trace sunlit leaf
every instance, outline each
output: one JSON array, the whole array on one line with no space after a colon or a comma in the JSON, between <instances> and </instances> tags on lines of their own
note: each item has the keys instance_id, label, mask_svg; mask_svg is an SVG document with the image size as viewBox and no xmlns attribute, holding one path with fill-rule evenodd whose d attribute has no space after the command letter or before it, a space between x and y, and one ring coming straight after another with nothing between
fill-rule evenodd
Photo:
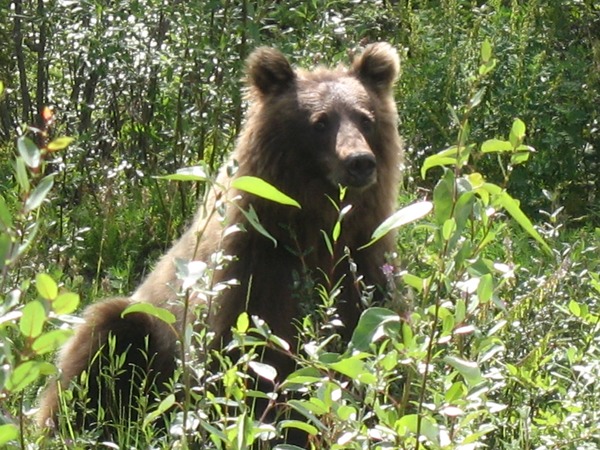
<instances>
[{"instance_id":1,"label":"sunlit leaf","mask_svg":"<svg viewBox=\"0 0 600 450\"><path fill-rule=\"evenodd\" d=\"M176 322L176 318L174 314L165 308L161 308L145 302L138 302L134 303L128 307L122 312L121 317L125 316L132 313L144 313L150 315L159 319L168 324L172 324Z\"/></svg>"},{"instance_id":2,"label":"sunlit leaf","mask_svg":"<svg viewBox=\"0 0 600 450\"><path fill-rule=\"evenodd\" d=\"M485 87L478 90L469 101L469 106L470 108L474 108L480 104L483 99L484 96L486 91Z\"/></svg>"},{"instance_id":3,"label":"sunlit leaf","mask_svg":"<svg viewBox=\"0 0 600 450\"><path fill-rule=\"evenodd\" d=\"M63 136L64 137L59 137L54 139L47 145L47 149L52 152L62 150L64 149L75 139L71 137L67 137Z\"/></svg>"},{"instance_id":4,"label":"sunlit leaf","mask_svg":"<svg viewBox=\"0 0 600 450\"><path fill-rule=\"evenodd\" d=\"M20 158L16 158L14 165L14 170L16 179L19 186L22 192L27 193L30 191L30 184L24 160L21 156Z\"/></svg>"},{"instance_id":5,"label":"sunlit leaf","mask_svg":"<svg viewBox=\"0 0 600 450\"><path fill-rule=\"evenodd\" d=\"M202 166L193 166L191 167L183 168L176 171L176 173L162 176L157 176L154 178L160 179L164 179L174 181L206 181L210 179L204 167Z\"/></svg>"},{"instance_id":6,"label":"sunlit leaf","mask_svg":"<svg viewBox=\"0 0 600 450\"><path fill-rule=\"evenodd\" d=\"M447 170L434 188L433 194L434 214L435 223L441 226L444 222L450 218L453 210L454 198L453 200L455 179L453 171Z\"/></svg>"},{"instance_id":7,"label":"sunlit leaf","mask_svg":"<svg viewBox=\"0 0 600 450\"><path fill-rule=\"evenodd\" d=\"M257 214L254 208L250 205L247 211L240 208L240 210L245 217L253 228L262 235L272 241L275 247L277 247L277 240L264 228L260 222Z\"/></svg>"},{"instance_id":8,"label":"sunlit leaf","mask_svg":"<svg viewBox=\"0 0 600 450\"><path fill-rule=\"evenodd\" d=\"M241 333L246 333L249 327L249 317L247 312L242 312L238 317L236 324L236 330Z\"/></svg>"},{"instance_id":9,"label":"sunlit leaf","mask_svg":"<svg viewBox=\"0 0 600 450\"><path fill-rule=\"evenodd\" d=\"M494 288L493 278L491 274L485 274L479 279L479 283L477 289L477 295L481 303L487 303L491 299L493 294Z\"/></svg>"},{"instance_id":10,"label":"sunlit leaf","mask_svg":"<svg viewBox=\"0 0 600 450\"><path fill-rule=\"evenodd\" d=\"M11 252L12 244L11 238L8 234L0 233L0 270L4 268L9 261L10 257L9 253Z\"/></svg>"},{"instance_id":11,"label":"sunlit leaf","mask_svg":"<svg viewBox=\"0 0 600 450\"><path fill-rule=\"evenodd\" d=\"M420 293L424 288L426 283L426 279L424 279L413 274L407 273L402 276L402 280L408 285L414 288Z\"/></svg>"},{"instance_id":12,"label":"sunlit leaf","mask_svg":"<svg viewBox=\"0 0 600 450\"><path fill-rule=\"evenodd\" d=\"M444 361L458 371L469 385L472 386L476 385L482 381L484 381L477 363L452 356L444 356Z\"/></svg>"},{"instance_id":13,"label":"sunlit leaf","mask_svg":"<svg viewBox=\"0 0 600 450\"><path fill-rule=\"evenodd\" d=\"M25 337L34 338L40 335L43 329L43 327L46 321L46 312L44 307L40 301L35 300L26 304L23 309L21 318L19 322L19 328L21 332Z\"/></svg>"},{"instance_id":14,"label":"sunlit leaf","mask_svg":"<svg viewBox=\"0 0 600 450\"><path fill-rule=\"evenodd\" d=\"M503 207L524 230L538 242L547 253L552 254L551 249L542 237L533 226L528 217L524 214L516 200L510 196L505 190L498 198L499 205Z\"/></svg>"},{"instance_id":15,"label":"sunlit leaf","mask_svg":"<svg viewBox=\"0 0 600 450\"><path fill-rule=\"evenodd\" d=\"M178 258L174 259L176 270L176 277L182 281L182 290L185 291L198 283L207 271L208 265L203 261L190 261L186 259Z\"/></svg>"},{"instance_id":16,"label":"sunlit leaf","mask_svg":"<svg viewBox=\"0 0 600 450\"><path fill-rule=\"evenodd\" d=\"M454 165L457 163L457 159L454 157L433 155L425 159L420 172L423 179L425 179L427 171L432 168L441 166Z\"/></svg>"},{"instance_id":17,"label":"sunlit leaf","mask_svg":"<svg viewBox=\"0 0 600 450\"><path fill-rule=\"evenodd\" d=\"M251 369L259 376L270 381L274 381L277 376L277 370L273 366L263 363L256 361L250 361L248 364Z\"/></svg>"},{"instance_id":18,"label":"sunlit leaf","mask_svg":"<svg viewBox=\"0 0 600 450\"><path fill-rule=\"evenodd\" d=\"M513 124L509 136L509 140L513 148L516 149L522 142L525 136L526 128L524 122L517 118L513 122Z\"/></svg>"},{"instance_id":19,"label":"sunlit leaf","mask_svg":"<svg viewBox=\"0 0 600 450\"><path fill-rule=\"evenodd\" d=\"M481 144L481 149L482 153L503 152L512 152L514 148L512 144L508 141L501 140L497 139L490 139Z\"/></svg>"},{"instance_id":20,"label":"sunlit leaf","mask_svg":"<svg viewBox=\"0 0 600 450\"><path fill-rule=\"evenodd\" d=\"M281 429L291 428L295 428L303 431L310 435L314 436L318 434L317 428L310 424L302 421L294 420L283 420L278 423L278 427ZM280 445L279 447L283 449ZM289 447L292 448L294 447Z\"/></svg>"},{"instance_id":21,"label":"sunlit leaf","mask_svg":"<svg viewBox=\"0 0 600 450\"><path fill-rule=\"evenodd\" d=\"M17 147L20 155L23 160L28 167L34 168L38 168L40 164L41 160L41 152L37 146L32 140L25 136L20 136L17 141Z\"/></svg>"},{"instance_id":22,"label":"sunlit leaf","mask_svg":"<svg viewBox=\"0 0 600 450\"><path fill-rule=\"evenodd\" d=\"M405 207L395 213L389 217L374 230L371 237L371 241L360 248L364 248L371 245L386 235L391 231L402 226L418 220L430 213L433 208L433 204L428 201L420 201Z\"/></svg>"},{"instance_id":23,"label":"sunlit leaf","mask_svg":"<svg viewBox=\"0 0 600 450\"><path fill-rule=\"evenodd\" d=\"M451 387L446 391L445 395L445 399L447 403L451 403L459 399L466 393L467 389L462 381L458 381L453 383Z\"/></svg>"},{"instance_id":24,"label":"sunlit leaf","mask_svg":"<svg viewBox=\"0 0 600 450\"><path fill-rule=\"evenodd\" d=\"M235 179L231 184L232 187L252 194L257 196L277 203L301 208L300 204L296 201L265 181L257 177L249 176L242 176Z\"/></svg>"},{"instance_id":25,"label":"sunlit leaf","mask_svg":"<svg viewBox=\"0 0 600 450\"><path fill-rule=\"evenodd\" d=\"M363 351L368 351L372 343L391 331L394 334L398 334L400 330L400 319L399 315L388 309L379 307L371 307L363 312L353 333L351 341L352 346L358 350Z\"/></svg>"},{"instance_id":26,"label":"sunlit leaf","mask_svg":"<svg viewBox=\"0 0 600 450\"><path fill-rule=\"evenodd\" d=\"M530 154L527 152L517 152L511 155L511 164L514 165L518 165L528 161Z\"/></svg>"},{"instance_id":27,"label":"sunlit leaf","mask_svg":"<svg viewBox=\"0 0 600 450\"><path fill-rule=\"evenodd\" d=\"M54 181L54 175L49 175L42 179L30 195L25 204L25 209L27 212L32 211L38 208L42 203L47 196L53 185Z\"/></svg>"},{"instance_id":28,"label":"sunlit leaf","mask_svg":"<svg viewBox=\"0 0 600 450\"><path fill-rule=\"evenodd\" d=\"M38 292L41 297L47 300L53 300L57 297L58 291L58 287L55 281L48 275L44 273L41 273L36 275L36 287Z\"/></svg>"},{"instance_id":29,"label":"sunlit leaf","mask_svg":"<svg viewBox=\"0 0 600 450\"><path fill-rule=\"evenodd\" d=\"M22 390L36 380L40 374L40 362L29 360L31 361L26 361L18 365L12 372L6 383L5 387L9 392L16 393Z\"/></svg>"},{"instance_id":30,"label":"sunlit leaf","mask_svg":"<svg viewBox=\"0 0 600 450\"><path fill-rule=\"evenodd\" d=\"M143 424L144 428L145 427L151 424L158 418L165 414L168 410L172 408L175 403L175 394L169 394L160 402L156 409L155 409L145 416Z\"/></svg>"},{"instance_id":31,"label":"sunlit leaf","mask_svg":"<svg viewBox=\"0 0 600 450\"><path fill-rule=\"evenodd\" d=\"M13 227L12 215L10 212L3 196L0 196L0 222L1 228L5 229L9 229Z\"/></svg>"},{"instance_id":32,"label":"sunlit leaf","mask_svg":"<svg viewBox=\"0 0 600 450\"><path fill-rule=\"evenodd\" d=\"M0 447L5 445L11 441L16 441L19 435L19 428L14 424L9 423L7 424L0 425ZM0 84L1 89L1 83ZM1 90L0 88L0 94Z\"/></svg>"},{"instance_id":33,"label":"sunlit leaf","mask_svg":"<svg viewBox=\"0 0 600 450\"><path fill-rule=\"evenodd\" d=\"M492 53L492 47L490 41L487 39L485 39L482 44L481 47L481 58L482 62L486 63L491 59Z\"/></svg>"},{"instance_id":34,"label":"sunlit leaf","mask_svg":"<svg viewBox=\"0 0 600 450\"><path fill-rule=\"evenodd\" d=\"M576 317L581 317L582 315L581 310L581 306L576 301L572 300L568 303L568 308L571 313Z\"/></svg>"},{"instance_id":35,"label":"sunlit leaf","mask_svg":"<svg viewBox=\"0 0 600 450\"><path fill-rule=\"evenodd\" d=\"M32 349L37 355L41 355L56 351L67 341L72 334L72 330L57 329L59 330L52 330L37 337L32 345Z\"/></svg>"},{"instance_id":36,"label":"sunlit leaf","mask_svg":"<svg viewBox=\"0 0 600 450\"><path fill-rule=\"evenodd\" d=\"M78 294L69 292L65 292L57 296L51 305L53 312L59 315L70 314L74 312L77 308L79 304L80 299Z\"/></svg>"},{"instance_id":37,"label":"sunlit leaf","mask_svg":"<svg viewBox=\"0 0 600 450\"><path fill-rule=\"evenodd\" d=\"M449 240L452 235L456 230L456 220L452 217L451 217L444 222L442 229L442 235L444 240Z\"/></svg>"}]
</instances>

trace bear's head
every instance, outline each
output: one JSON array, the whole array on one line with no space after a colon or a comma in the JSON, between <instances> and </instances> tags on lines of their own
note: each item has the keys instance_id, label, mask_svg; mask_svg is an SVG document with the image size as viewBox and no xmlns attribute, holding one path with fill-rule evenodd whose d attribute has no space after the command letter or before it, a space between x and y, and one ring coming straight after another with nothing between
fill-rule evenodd
<instances>
[{"instance_id":1,"label":"bear's head","mask_svg":"<svg viewBox=\"0 0 600 450\"><path fill-rule=\"evenodd\" d=\"M341 67L336 69L294 70L286 58L277 50L270 48L259 48L252 53L247 62L250 108L239 155L240 167L250 174L263 178L299 199L333 194L341 184L358 193L376 189L377 185L385 184L385 188L389 193L390 185L398 180L401 145L397 130L397 114L393 96L393 86L399 71L399 59L395 50L387 43L377 43L369 46L355 59L349 68Z\"/></svg>"}]
</instances>

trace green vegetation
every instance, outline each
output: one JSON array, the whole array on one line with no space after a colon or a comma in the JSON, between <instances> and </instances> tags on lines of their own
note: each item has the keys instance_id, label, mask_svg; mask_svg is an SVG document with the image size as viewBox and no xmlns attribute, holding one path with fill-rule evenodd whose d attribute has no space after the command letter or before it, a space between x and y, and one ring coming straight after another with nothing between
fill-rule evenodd
<instances>
[{"instance_id":1,"label":"green vegetation","mask_svg":"<svg viewBox=\"0 0 600 450\"><path fill-rule=\"evenodd\" d=\"M345 61L361 42L387 40L403 52L403 72L396 92L408 162L400 204L406 207L378 231L397 228L399 265L388 270L397 294L393 303L370 308L364 314L348 348L337 339L331 307L337 294L335 286L303 286L318 293L322 306L302 323L304 348L297 371L272 392L298 394L286 403L289 415L272 422L254 420L251 400L266 397L244 382L247 373L272 381L274 372L256 358L265 346L288 350L258 319L240 315L231 346L246 349L240 360L202 351L208 336L191 336L200 352L187 356L174 389L158 406L139 402L139 427L122 429L112 448L186 448L190 439L204 439L204 448L271 448L273 435L299 429L307 432L315 448L498 449L600 449L600 230L600 46L600 4L590 0L535 1L291 1L55 1L15 2L0 1L0 290L0 444L12 448L88 448L96 442L94 431L81 436L63 424L57 437L42 437L30 419L39 390L54 369L50 356L68 337L81 296L83 305L107 296L129 293L180 232L203 193L204 172L182 170L171 182L157 177L202 164L209 171L219 166L232 146L243 119L242 69L245 56L257 45L275 45L300 65ZM152 426L168 410L169 435L158 435ZM323 230L330 245L335 245L337 231ZM252 189L265 190L256 180L246 180ZM220 398L211 389L218 379Z\"/></svg>"}]
</instances>

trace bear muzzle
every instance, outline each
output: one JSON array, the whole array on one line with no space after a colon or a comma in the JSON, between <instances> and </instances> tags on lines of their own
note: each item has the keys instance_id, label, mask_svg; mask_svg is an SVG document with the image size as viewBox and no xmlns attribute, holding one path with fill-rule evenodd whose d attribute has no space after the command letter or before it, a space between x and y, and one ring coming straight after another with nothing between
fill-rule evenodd
<instances>
[{"instance_id":1,"label":"bear muzzle","mask_svg":"<svg viewBox=\"0 0 600 450\"><path fill-rule=\"evenodd\" d=\"M377 178L377 164L375 156L371 153L363 152L359 152L348 155L343 161L343 165L345 169L343 180L341 180L343 185L354 188L365 188L370 186L376 182Z\"/></svg>"}]
</instances>

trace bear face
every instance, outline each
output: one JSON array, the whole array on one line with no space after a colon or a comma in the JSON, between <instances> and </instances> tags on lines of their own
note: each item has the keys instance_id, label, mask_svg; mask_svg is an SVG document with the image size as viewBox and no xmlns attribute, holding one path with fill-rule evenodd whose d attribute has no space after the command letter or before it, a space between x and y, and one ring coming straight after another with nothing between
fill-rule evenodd
<instances>
[{"instance_id":1,"label":"bear face","mask_svg":"<svg viewBox=\"0 0 600 450\"><path fill-rule=\"evenodd\" d=\"M263 178L300 200L314 201L316 197L335 196L339 186L346 186L358 199L360 192L376 186L383 176L385 186L393 184L398 180L386 181L386 174L398 171L400 141L390 142L390 136L397 136L396 111L391 90L399 70L398 55L388 44L376 44L369 47L355 61L351 67L332 70L321 68L311 71L300 70L294 71L285 57L275 49L257 49L248 60L249 97L251 102L246 129L252 130L251 141L240 148L252 148L252 155L239 154L240 166L248 169L249 174Z\"/></svg>"}]
</instances>

